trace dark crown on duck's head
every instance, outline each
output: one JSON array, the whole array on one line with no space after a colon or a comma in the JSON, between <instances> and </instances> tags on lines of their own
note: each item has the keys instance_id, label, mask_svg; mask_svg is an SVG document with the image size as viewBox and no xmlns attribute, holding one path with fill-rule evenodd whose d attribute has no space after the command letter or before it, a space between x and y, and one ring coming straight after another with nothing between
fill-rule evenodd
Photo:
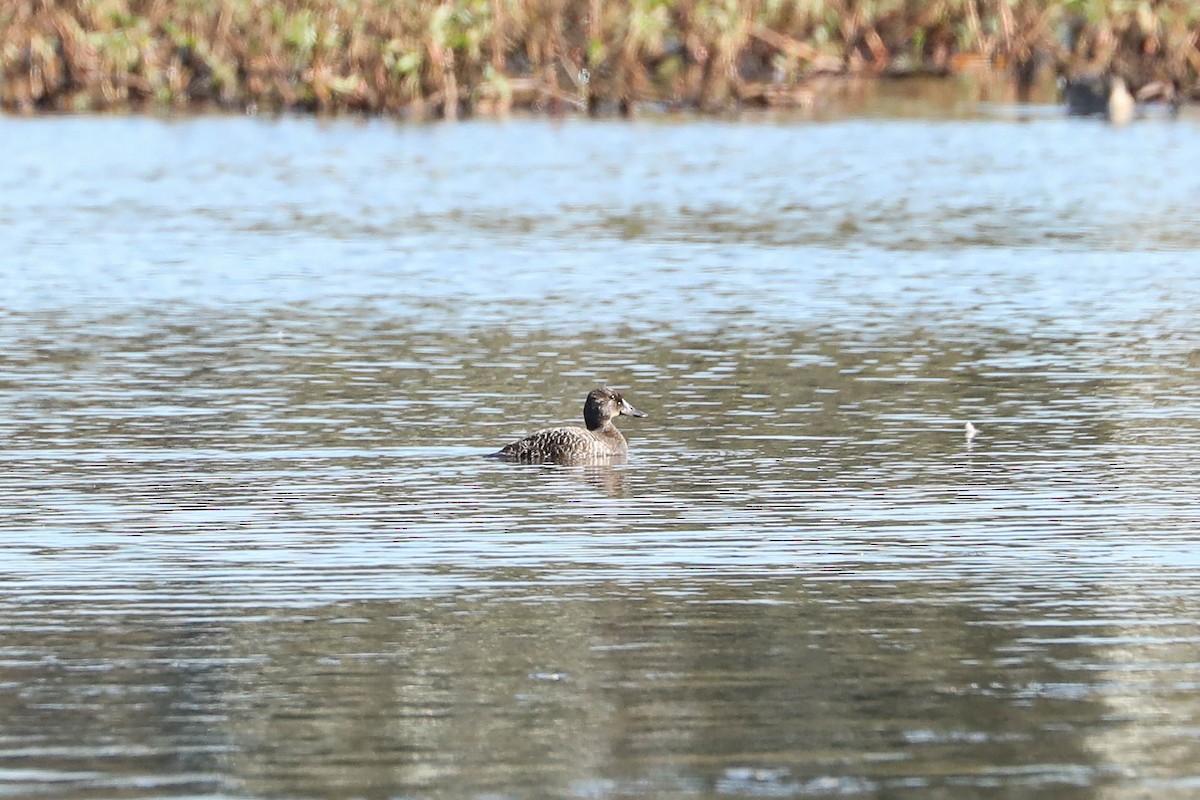
<instances>
[{"instance_id":1,"label":"dark crown on duck's head","mask_svg":"<svg viewBox=\"0 0 1200 800\"><path fill-rule=\"evenodd\" d=\"M623 414L635 417L647 417L646 413L635 408L624 399L622 395L606 387L593 389L587 396L583 411L585 423L588 429L592 431L598 430L609 424L612 418Z\"/></svg>"}]
</instances>

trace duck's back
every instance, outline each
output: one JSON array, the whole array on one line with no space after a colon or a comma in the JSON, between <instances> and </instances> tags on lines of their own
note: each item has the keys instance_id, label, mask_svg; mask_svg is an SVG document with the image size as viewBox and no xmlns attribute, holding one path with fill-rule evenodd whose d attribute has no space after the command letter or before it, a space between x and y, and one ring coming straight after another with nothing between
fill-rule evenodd
<instances>
[{"instance_id":1,"label":"duck's back","mask_svg":"<svg viewBox=\"0 0 1200 800\"><path fill-rule=\"evenodd\" d=\"M627 445L625 439L613 425L599 431L591 431L578 427L563 427L540 430L501 449L496 455L510 460L527 461L555 461L560 462L583 461L627 455Z\"/></svg>"}]
</instances>

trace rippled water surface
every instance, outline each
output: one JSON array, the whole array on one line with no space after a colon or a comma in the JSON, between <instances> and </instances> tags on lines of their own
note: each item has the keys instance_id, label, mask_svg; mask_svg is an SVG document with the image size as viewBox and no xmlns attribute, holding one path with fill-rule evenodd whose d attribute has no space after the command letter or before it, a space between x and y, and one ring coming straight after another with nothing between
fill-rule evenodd
<instances>
[{"instance_id":1,"label":"rippled water surface","mask_svg":"<svg viewBox=\"0 0 1200 800\"><path fill-rule=\"evenodd\" d=\"M1151 119L1122 130L1050 117L1032 120L681 123L470 123L447 127L293 120L0 119L0 785L0 797L912 797L1194 797L1200 790L1200 214L1200 125ZM632 446L628 463L605 467L516 466L480 457L535 428L577 421L585 392L603 382L620 388L649 418L620 421Z\"/></svg>"}]
</instances>

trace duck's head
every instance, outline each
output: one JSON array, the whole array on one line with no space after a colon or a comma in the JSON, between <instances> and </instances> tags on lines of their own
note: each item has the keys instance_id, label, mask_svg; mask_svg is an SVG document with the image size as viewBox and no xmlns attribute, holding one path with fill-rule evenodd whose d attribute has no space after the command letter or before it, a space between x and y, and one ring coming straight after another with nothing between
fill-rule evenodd
<instances>
[{"instance_id":1,"label":"duck's head","mask_svg":"<svg viewBox=\"0 0 1200 800\"><path fill-rule=\"evenodd\" d=\"M584 407L584 419L589 430L596 430L602 427L613 418L620 415L626 415L634 417L647 417L646 413L635 408L623 398L621 394L605 387L592 390L588 395Z\"/></svg>"}]
</instances>

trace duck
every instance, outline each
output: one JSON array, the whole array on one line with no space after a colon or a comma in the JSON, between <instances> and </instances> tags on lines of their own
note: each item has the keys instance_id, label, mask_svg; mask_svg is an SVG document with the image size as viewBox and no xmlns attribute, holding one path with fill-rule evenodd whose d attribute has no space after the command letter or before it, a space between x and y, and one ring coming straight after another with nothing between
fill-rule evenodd
<instances>
[{"instance_id":1,"label":"duck","mask_svg":"<svg viewBox=\"0 0 1200 800\"><path fill-rule=\"evenodd\" d=\"M624 459L628 452L628 446L624 437L613 423L614 418L623 415L644 419L648 414L633 407L620 393L606 387L600 387L589 392L584 403L583 415L586 428L572 426L538 430L526 437L505 446L490 456L506 460L528 463L588 464Z\"/></svg>"},{"instance_id":2,"label":"duck","mask_svg":"<svg viewBox=\"0 0 1200 800\"><path fill-rule=\"evenodd\" d=\"M1098 70L1085 70L1061 79L1061 90L1066 102L1068 116L1099 116L1107 113L1107 105L1110 94L1110 77Z\"/></svg>"},{"instance_id":3,"label":"duck","mask_svg":"<svg viewBox=\"0 0 1200 800\"><path fill-rule=\"evenodd\" d=\"M1123 77L1117 74L1094 71L1084 71L1065 79L1062 85L1069 116L1103 116L1115 126L1121 126L1131 121L1136 113L1136 99L1130 92Z\"/></svg>"}]
</instances>

